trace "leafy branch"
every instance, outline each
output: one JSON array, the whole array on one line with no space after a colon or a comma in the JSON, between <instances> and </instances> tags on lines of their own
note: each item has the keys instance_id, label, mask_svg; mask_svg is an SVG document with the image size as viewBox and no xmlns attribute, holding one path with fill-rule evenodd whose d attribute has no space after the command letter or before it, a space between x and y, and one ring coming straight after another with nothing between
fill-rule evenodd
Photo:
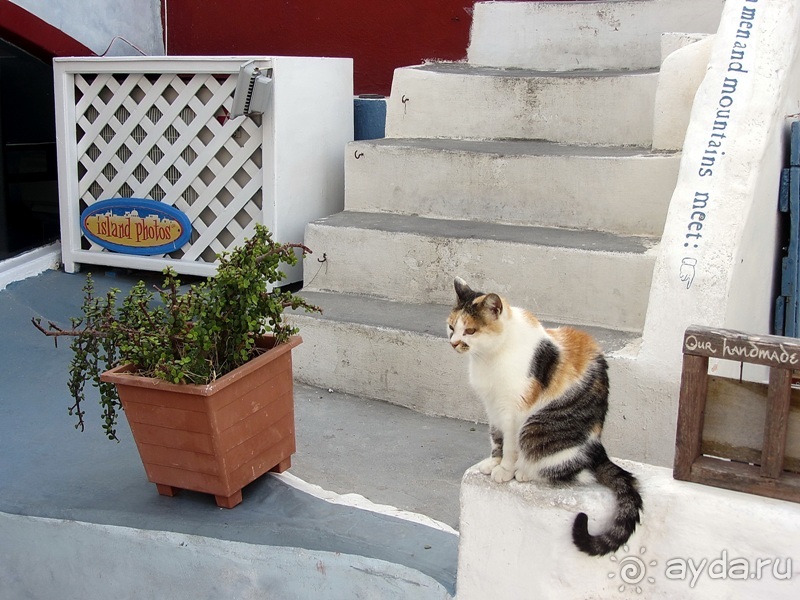
<instances>
[{"instance_id":1,"label":"leafy branch","mask_svg":"<svg viewBox=\"0 0 800 600\"><path fill-rule=\"evenodd\" d=\"M104 432L109 439L116 440L116 424L121 405L114 385L100 381L101 373L122 364L133 364L138 374L162 379L174 383L206 384L246 363L257 354L256 338L271 333L276 345L284 342L298 330L282 319L285 308L321 311L301 297L273 286L285 278L281 264L297 264L297 250L304 255L312 252L303 244L275 242L266 227L257 224L254 235L233 251L220 255L217 276L185 288L172 268L164 269L164 284L149 290L143 281L137 282L119 305L117 301L119 290L113 289L97 298L91 274L87 275L81 317L72 319L70 329L49 321L43 326L40 318L32 319L33 325L46 336L53 337L56 344L60 337L70 337L73 356L69 371L68 388L74 401L68 412L77 418L76 428L84 430L85 383L89 382L99 390Z\"/></svg>"}]
</instances>

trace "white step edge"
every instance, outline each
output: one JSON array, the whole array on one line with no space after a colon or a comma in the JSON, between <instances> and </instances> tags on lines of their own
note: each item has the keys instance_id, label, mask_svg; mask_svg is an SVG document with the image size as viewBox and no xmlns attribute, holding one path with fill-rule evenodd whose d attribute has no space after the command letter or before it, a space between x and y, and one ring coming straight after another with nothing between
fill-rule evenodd
<instances>
[{"instance_id":1,"label":"white step edge","mask_svg":"<svg viewBox=\"0 0 800 600\"><path fill-rule=\"evenodd\" d=\"M431 63L419 66L396 69L387 106L386 137L488 139L535 139L574 144L651 146L652 141L653 109L658 77L658 71L578 71L567 73L548 73L540 71L476 67L463 63Z\"/></svg>"},{"instance_id":2,"label":"white step edge","mask_svg":"<svg viewBox=\"0 0 800 600\"><path fill-rule=\"evenodd\" d=\"M386 139L351 142L345 154L346 210L384 212L439 218L483 220L489 222L596 230L632 235L661 236L681 157L672 151L655 153L644 148L579 146L530 141L420 139Z\"/></svg>"},{"instance_id":3,"label":"white step edge","mask_svg":"<svg viewBox=\"0 0 800 600\"><path fill-rule=\"evenodd\" d=\"M719 0L618 0L602 2L479 2L475 4L467 57L469 63L476 65L562 71L581 69L637 69L657 67L661 63L660 34L667 32L712 33L717 31L724 2Z\"/></svg>"},{"instance_id":4,"label":"white step edge","mask_svg":"<svg viewBox=\"0 0 800 600\"><path fill-rule=\"evenodd\" d=\"M61 245L59 241L31 250L10 258L0 261L0 290L5 289L9 284L36 276L47 270L60 268L61 260Z\"/></svg>"},{"instance_id":5,"label":"white step edge","mask_svg":"<svg viewBox=\"0 0 800 600\"><path fill-rule=\"evenodd\" d=\"M306 258L304 287L311 290L361 294L413 303L448 303L452 301L452 281L455 276L462 276L478 288L491 289L507 297L511 304L530 307L544 320L566 321L587 326L600 326L635 332L643 327L655 255L653 238L622 236L600 232L517 226L471 221L460 221L409 216L346 211L308 224L304 240L314 253Z\"/></svg>"},{"instance_id":6,"label":"white step edge","mask_svg":"<svg viewBox=\"0 0 800 600\"><path fill-rule=\"evenodd\" d=\"M293 351L294 378L306 384L397 404L428 415L448 417L477 422L486 422L484 411L467 383L467 359L452 350L446 336L446 319L450 309L449 305L401 303L363 296L302 290L301 295L324 310L322 315L295 312L288 318L300 328L304 342ZM621 361L628 361L635 353L639 338L636 334L597 328L583 328L596 337L606 353L613 377ZM550 328L560 323L545 322ZM618 373L617 380L625 376ZM618 381L620 390L625 388Z\"/></svg>"}]
</instances>

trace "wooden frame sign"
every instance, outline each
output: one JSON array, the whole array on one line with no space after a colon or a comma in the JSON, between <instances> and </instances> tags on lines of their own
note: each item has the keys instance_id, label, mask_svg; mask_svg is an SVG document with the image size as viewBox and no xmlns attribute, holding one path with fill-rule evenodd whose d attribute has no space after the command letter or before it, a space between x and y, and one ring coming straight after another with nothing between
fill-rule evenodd
<instances>
[{"instance_id":1,"label":"wooden frame sign","mask_svg":"<svg viewBox=\"0 0 800 600\"><path fill-rule=\"evenodd\" d=\"M683 346L683 367L680 394L673 478L796 502L800 502L800 390L791 387L793 372L800 369L800 340L781 336L749 335L735 331L694 326L686 329ZM769 367L769 384L749 383L711 376L708 372L709 357Z\"/></svg>"}]
</instances>

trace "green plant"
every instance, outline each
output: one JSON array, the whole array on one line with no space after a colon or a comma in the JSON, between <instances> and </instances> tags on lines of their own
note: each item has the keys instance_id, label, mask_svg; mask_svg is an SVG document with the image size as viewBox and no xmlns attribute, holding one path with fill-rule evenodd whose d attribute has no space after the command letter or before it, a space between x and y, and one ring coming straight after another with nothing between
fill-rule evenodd
<instances>
[{"instance_id":1,"label":"green plant","mask_svg":"<svg viewBox=\"0 0 800 600\"><path fill-rule=\"evenodd\" d=\"M73 356L69 371L68 387L74 402L68 412L77 418L76 428L84 429L85 384L89 382L99 390L104 432L109 439L116 440L116 421L121 407L115 386L100 380L101 373L120 364L132 363L140 374L175 383L206 384L244 364L257 353L256 338L271 332L277 345L298 331L282 320L285 308L315 311L321 310L293 293L272 287L286 276L280 269L281 264L297 264L296 248L307 254L309 249L300 244L281 244L274 241L266 227L258 225L253 236L231 252L220 255L217 276L184 288L173 269L165 269L163 286L152 291L140 280L118 305L119 289L111 289L105 295L97 296L91 274L87 275L81 317L71 319L71 329L63 329L51 321L46 328L37 317L32 322L44 334L55 338L70 337Z\"/></svg>"}]
</instances>

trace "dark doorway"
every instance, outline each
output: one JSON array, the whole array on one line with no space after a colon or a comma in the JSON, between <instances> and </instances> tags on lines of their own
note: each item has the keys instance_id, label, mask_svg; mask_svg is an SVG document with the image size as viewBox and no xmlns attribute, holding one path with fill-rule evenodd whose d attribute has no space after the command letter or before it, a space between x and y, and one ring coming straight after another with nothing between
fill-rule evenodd
<instances>
[{"instance_id":1,"label":"dark doorway","mask_svg":"<svg viewBox=\"0 0 800 600\"><path fill-rule=\"evenodd\" d=\"M56 240L59 235L59 219L53 79L52 66L0 38L0 260Z\"/></svg>"}]
</instances>

